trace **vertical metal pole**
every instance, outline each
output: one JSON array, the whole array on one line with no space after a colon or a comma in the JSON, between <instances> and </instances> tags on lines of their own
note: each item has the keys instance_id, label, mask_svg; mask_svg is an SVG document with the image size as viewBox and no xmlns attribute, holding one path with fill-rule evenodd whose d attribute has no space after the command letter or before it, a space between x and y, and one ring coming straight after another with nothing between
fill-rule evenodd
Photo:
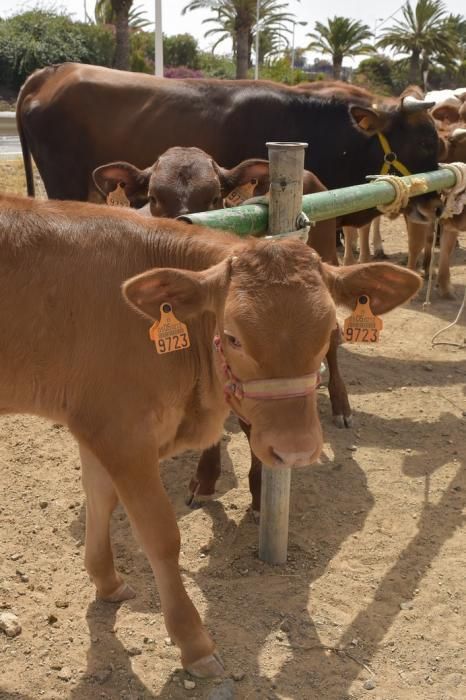
<instances>
[{"instance_id":1,"label":"vertical metal pole","mask_svg":"<svg viewBox=\"0 0 466 700\"><path fill-rule=\"evenodd\" d=\"M293 72L294 74L295 54L295 30L296 22L293 22L292 41L291 65L292 80L294 83Z\"/></svg>"},{"instance_id":2,"label":"vertical metal pole","mask_svg":"<svg viewBox=\"0 0 466 700\"><path fill-rule=\"evenodd\" d=\"M260 32L259 28L260 14L260 0L257 0L256 11L256 25L255 48L255 75L254 79L257 80L259 79L259 54Z\"/></svg>"},{"instance_id":3,"label":"vertical metal pole","mask_svg":"<svg viewBox=\"0 0 466 700\"><path fill-rule=\"evenodd\" d=\"M155 0L155 77L163 77L164 72L163 59L163 45L162 22L162 13L161 0Z\"/></svg>"},{"instance_id":4,"label":"vertical metal pole","mask_svg":"<svg viewBox=\"0 0 466 700\"><path fill-rule=\"evenodd\" d=\"M270 235L296 230L297 218L302 208L303 179L305 143L267 143L270 166L270 184L269 219L268 231ZM282 564L286 562L287 556L289 516L289 505L291 478L291 468L272 468L262 465L260 530L259 537L259 559L272 564Z\"/></svg>"}]
</instances>

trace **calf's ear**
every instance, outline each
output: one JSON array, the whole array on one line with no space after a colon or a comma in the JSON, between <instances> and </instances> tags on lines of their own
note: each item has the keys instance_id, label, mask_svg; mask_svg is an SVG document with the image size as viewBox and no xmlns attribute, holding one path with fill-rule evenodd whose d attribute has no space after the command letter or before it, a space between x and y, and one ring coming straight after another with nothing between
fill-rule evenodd
<instances>
[{"instance_id":1,"label":"calf's ear","mask_svg":"<svg viewBox=\"0 0 466 700\"><path fill-rule=\"evenodd\" d=\"M434 107L431 111L431 115L438 121L442 122L455 123L459 121L459 109L461 105L458 101L458 106L452 104L444 103Z\"/></svg>"},{"instance_id":2,"label":"calf's ear","mask_svg":"<svg viewBox=\"0 0 466 700\"><path fill-rule=\"evenodd\" d=\"M339 267L334 267L323 262L324 276L330 291L336 303L351 309L355 308L359 296L364 295L370 296L372 312L377 315L385 313L409 300L419 289L421 285L421 278L413 272L389 263L370 263Z\"/></svg>"},{"instance_id":3,"label":"calf's ear","mask_svg":"<svg viewBox=\"0 0 466 700\"><path fill-rule=\"evenodd\" d=\"M305 169L303 172L303 194L313 194L318 192L327 191L327 189L314 173Z\"/></svg>"},{"instance_id":4,"label":"calf's ear","mask_svg":"<svg viewBox=\"0 0 466 700\"><path fill-rule=\"evenodd\" d=\"M222 192L222 196L225 197L237 187L250 183L255 186L254 194L260 194L264 193L268 190L269 182L269 164L268 160L260 159L248 159L243 161L233 168L229 170L221 167L214 163L214 167L218 175Z\"/></svg>"},{"instance_id":5,"label":"calf's ear","mask_svg":"<svg viewBox=\"0 0 466 700\"><path fill-rule=\"evenodd\" d=\"M147 202L148 194L148 187L152 169L141 170L129 163L123 162L114 162L100 166L93 171L92 176L95 184L99 191L106 197L110 192L114 191L119 184L123 186L125 193L131 204L135 204L139 202L144 198Z\"/></svg>"},{"instance_id":6,"label":"calf's ear","mask_svg":"<svg viewBox=\"0 0 466 700\"><path fill-rule=\"evenodd\" d=\"M148 271L124 282L122 289L124 297L130 305L143 314L153 320L160 318L160 304L165 303L170 303L175 314L181 321L206 311L218 312L224 303L231 275L231 260L227 259L212 267L202 271L181 270L172 268L162 268Z\"/></svg>"}]
</instances>

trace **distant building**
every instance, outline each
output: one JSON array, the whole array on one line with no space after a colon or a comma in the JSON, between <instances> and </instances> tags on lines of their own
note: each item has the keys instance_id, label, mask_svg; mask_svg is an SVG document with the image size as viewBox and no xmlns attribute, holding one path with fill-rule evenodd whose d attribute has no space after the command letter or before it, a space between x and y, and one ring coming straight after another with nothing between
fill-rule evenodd
<instances>
[{"instance_id":1,"label":"distant building","mask_svg":"<svg viewBox=\"0 0 466 700\"><path fill-rule=\"evenodd\" d=\"M333 67L330 61L323 59L319 59L315 58L313 64L308 64L304 67L304 71L310 80L321 79L323 75L327 79L333 79ZM353 70L351 67L343 66L341 72L341 79L347 82L351 82Z\"/></svg>"}]
</instances>

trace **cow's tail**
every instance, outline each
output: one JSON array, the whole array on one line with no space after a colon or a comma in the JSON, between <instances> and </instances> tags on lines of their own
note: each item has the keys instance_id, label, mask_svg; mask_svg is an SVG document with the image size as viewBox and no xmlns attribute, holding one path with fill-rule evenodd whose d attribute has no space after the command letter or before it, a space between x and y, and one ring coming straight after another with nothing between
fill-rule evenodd
<instances>
[{"instance_id":1,"label":"cow's tail","mask_svg":"<svg viewBox=\"0 0 466 700\"><path fill-rule=\"evenodd\" d=\"M22 104L24 100L25 92L26 82L21 89L18 98L16 108L16 121L22 152L24 169L25 173L28 196L35 197L35 192L34 177L33 172L31 152L27 140L22 119Z\"/></svg>"}]
</instances>

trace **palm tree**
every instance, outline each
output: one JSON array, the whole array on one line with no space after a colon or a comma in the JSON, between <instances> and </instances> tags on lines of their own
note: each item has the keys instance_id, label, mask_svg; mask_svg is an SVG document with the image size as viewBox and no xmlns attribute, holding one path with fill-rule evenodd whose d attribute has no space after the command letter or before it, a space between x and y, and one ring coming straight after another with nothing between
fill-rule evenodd
<instances>
[{"instance_id":1,"label":"palm tree","mask_svg":"<svg viewBox=\"0 0 466 700\"><path fill-rule=\"evenodd\" d=\"M418 0L414 9L408 0L402 8L403 19L395 22L382 33L378 46L384 48L389 47L395 50L409 55L409 82L414 83L425 79L431 60L437 59L447 63L452 60L458 47L454 29L455 22L447 15L444 3L440 0Z\"/></svg>"},{"instance_id":2,"label":"palm tree","mask_svg":"<svg viewBox=\"0 0 466 700\"><path fill-rule=\"evenodd\" d=\"M192 0L183 8L182 13L199 9L209 9L215 14L202 22L217 24L207 31L205 36L219 35L213 48L226 39L231 37L233 41L233 50L236 57L236 78L246 78L249 65L257 17L257 0ZM273 31L278 35L287 31L287 23L291 24L294 16L284 11L288 4L275 0L260 0L259 12L260 20L260 27Z\"/></svg>"},{"instance_id":3,"label":"palm tree","mask_svg":"<svg viewBox=\"0 0 466 700\"><path fill-rule=\"evenodd\" d=\"M260 10L259 35L259 57L256 57L256 61L262 62L266 56L272 56L276 55L283 50L283 44L287 49L290 44L290 37L293 32L293 24L295 20L295 15L283 11L288 5L288 3L280 3L275 0L266 0ZM252 39L254 42L257 28L255 24Z\"/></svg>"},{"instance_id":4,"label":"palm tree","mask_svg":"<svg viewBox=\"0 0 466 700\"><path fill-rule=\"evenodd\" d=\"M338 80L341 76L342 63L344 58L362 54L373 53L374 47L366 42L372 37L372 33L367 25L358 20L352 20L346 17L336 16L327 20L327 25L320 22L315 22L315 31L306 35L312 38L307 50L316 50L322 53L331 55L333 66L333 77Z\"/></svg>"},{"instance_id":5,"label":"palm tree","mask_svg":"<svg viewBox=\"0 0 466 700\"><path fill-rule=\"evenodd\" d=\"M116 44L114 60L114 67L123 70L129 70L129 29L140 30L145 28L151 23L145 16L145 12L140 6L132 7L133 0L96 0L95 11L95 19L98 24L112 24L115 26Z\"/></svg>"}]
</instances>

